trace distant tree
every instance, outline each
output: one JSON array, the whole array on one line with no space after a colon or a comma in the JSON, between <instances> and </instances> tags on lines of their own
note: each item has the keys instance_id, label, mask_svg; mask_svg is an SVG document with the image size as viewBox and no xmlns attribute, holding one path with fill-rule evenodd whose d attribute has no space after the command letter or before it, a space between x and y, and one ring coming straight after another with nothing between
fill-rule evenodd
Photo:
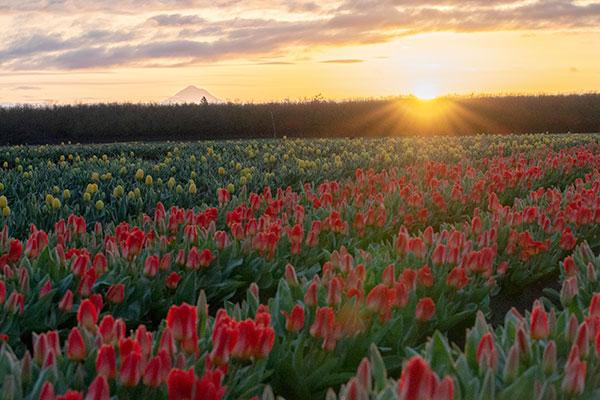
<instances>
[{"instance_id":1,"label":"distant tree","mask_svg":"<svg viewBox=\"0 0 600 400\"><path fill-rule=\"evenodd\" d=\"M208 102L205 96L203 96L201 100L201 103L203 106L208 105Z\"/></svg>"}]
</instances>

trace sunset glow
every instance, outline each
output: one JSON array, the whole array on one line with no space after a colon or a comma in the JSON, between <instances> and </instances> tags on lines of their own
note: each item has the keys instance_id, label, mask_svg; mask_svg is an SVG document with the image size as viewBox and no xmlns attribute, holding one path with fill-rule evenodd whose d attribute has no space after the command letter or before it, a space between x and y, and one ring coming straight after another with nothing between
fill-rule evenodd
<instances>
[{"instance_id":1,"label":"sunset glow","mask_svg":"<svg viewBox=\"0 0 600 400\"><path fill-rule=\"evenodd\" d=\"M336 1L324 2L276 0L224 1L187 0L179 2L160 0L138 0L93 2L81 0L8 0L0 3L0 103L23 102L66 103L118 101L158 102L189 85L204 88L223 100L240 101L300 100L320 94L325 98L339 99L413 94L424 100L448 94L564 93L600 91L600 57L589 56L600 52L600 3L589 1L451 1L407 2L390 0Z\"/></svg>"}]
</instances>

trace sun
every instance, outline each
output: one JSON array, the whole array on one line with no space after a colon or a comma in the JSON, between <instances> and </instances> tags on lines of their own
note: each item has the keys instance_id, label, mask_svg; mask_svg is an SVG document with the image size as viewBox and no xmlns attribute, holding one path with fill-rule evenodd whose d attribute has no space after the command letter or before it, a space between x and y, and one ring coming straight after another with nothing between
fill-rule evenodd
<instances>
[{"instance_id":1,"label":"sun","mask_svg":"<svg viewBox=\"0 0 600 400\"><path fill-rule=\"evenodd\" d=\"M432 100L438 97L439 93L437 88L434 84L430 83L421 83L414 87L413 93L418 99L423 100Z\"/></svg>"}]
</instances>

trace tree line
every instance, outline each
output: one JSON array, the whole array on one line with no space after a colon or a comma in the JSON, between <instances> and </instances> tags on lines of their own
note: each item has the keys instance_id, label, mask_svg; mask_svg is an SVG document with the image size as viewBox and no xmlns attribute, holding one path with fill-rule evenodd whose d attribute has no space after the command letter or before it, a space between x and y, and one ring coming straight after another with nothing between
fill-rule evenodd
<instances>
[{"instance_id":1,"label":"tree line","mask_svg":"<svg viewBox=\"0 0 600 400\"><path fill-rule=\"evenodd\" d=\"M251 104L229 103L225 104L175 105L143 104L95 104L63 105L43 107L23 106L0 109L0 138L2 144L36 144L69 142L92 143L131 141L186 140L290 137L373 137L422 134L452 135L563 132L600 132L600 94L568 95L452 97L423 101L410 97L333 102L316 99L312 101Z\"/></svg>"}]
</instances>

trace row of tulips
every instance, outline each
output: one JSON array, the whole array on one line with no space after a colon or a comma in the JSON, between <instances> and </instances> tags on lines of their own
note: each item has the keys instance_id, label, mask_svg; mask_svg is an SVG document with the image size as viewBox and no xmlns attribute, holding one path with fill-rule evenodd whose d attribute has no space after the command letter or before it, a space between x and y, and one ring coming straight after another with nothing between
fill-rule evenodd
<instances>
[{"instance_id":1,"label":"row of tulips","mask_svg":"<svg viewBox=\"0 0 600 400\"><path fill-rule=\"evenodd\" d=\"M124 320L105 312L100 318L101 309L90 299L83 300L77 311L76 325L65 333L55 330L33 334L32 349L19 358L10 346L3 345L0 351L0 378L4 398L18 399L25 398L49 400L59 399L63 400L125 398L155 398L215 400L225 398L248 398L254 393L260 393L266 360L274 344L274 332L268 307L259 305L251 317L248 309L219 310L215 319L209 318L206 300L203 291L196 305L183 304L172 306L156 331L150 331L142 323L134 329L128 329Z\"/></svg>"},{"instance_id":2,"label":"row of tulips","mask_svg":"<svg viewBox=\"0 0 600 400\"><path fill-rule=\"evenodd\" d=\"M379 350L373 345L367 357L363 358L355 373L341 388L338 395L331 389L327 394L327 399L359 400L364 399L440 400L459 399L592 399L600 396L600 296L597 275L600 271L600 256L594 256L588 244L584 243L562 262L564 287L557 305L545 297L534 302L532 309L524 315L514 308L507 313L503 325L495 329L487 323L482 313L478 313L474 326L467 330L464 348L451 343L437 331L419 351L413 351L405 360L398 380L389 377Z\"/></svg>"},{"instance_id":3,"label":"row of tulips","mask_svg":"<svg viewBox=\"0 0 600 400\"><path fill-rule=\"evenodd\" d=\"M501 137L457 138L413 138L370 140L268 141L222 143L123 145L88 146L20 147L6 149L4 167L0 171L0 209L11 230L22 236L30 223L48 231L57 219L72 213L82 215L90 222L122 221L144 213L151 213L155 204L161 202L167 206L193 207L203 203L216 206L218 199L214 196L218 188L227 188L229 193L243 194L260 190L265 186L282 187L290 186L299 191L305 182L321 183L327 180L339 186L359 168L365 171L372 169L390 171L396 181L392 187L389 183L363 179L343 189L357 191L358 199L349 191L344 197L360 205L372 197L370 191L376 187L384 191L391 189L401 192L402 207L393 211L406 227L422 228L461 218L461 212L485 204L487 192L495 192L503 203L524 195L533 187L564 185L598 162L598 137L593 135L537 136L513 136L510 143ZM262 150L277 155L275 162L249 157L247 153ZM295 167L294 163L327 164L330 159L336 160L332 169ZM318 204L321 198L306 200ZM260 179L254 175L265 175L269 178Z\"/></svg>"},{"instance_id":4,"label":"row of tulips","mask_svg":"<svg viewBox=\"0 0 600 400\"><path fill-rule=\"evenodd\" d=\"M306 345L285 359L278 353L288 340L297 343L323 340L324 348L336 329L325 307L304 308L296 304L289 313L280 312L285 324L279 327L279 309L259 304L257 287L248 290L247 301L218 310L214 319L209 316L206 300L202 291L195 306L184 304L170 308L164 321L156 332L149 332L143 324L128 331L124 321L106 313L101 319L96 305L90 298L83 301L77 312L77 325L70 329L62 347L59 331L51 331L34 335L32 349L19 358L6 344L0 349L2 388L7 398L78 399L107 399L111 396L127 397L216 399L258 396L267 399L273 398L271 389L264 386L264 380L287 366L276 364L306 357ZM561 263L564 284L560 298L561 304L552 304L549 299L536 300L530 313L523 315L514 309L507 313L503 325L494 330L479 311L473 328L467 330L464 348L449 344L448 339L437 331L419 351L409 351L398 374L388 367L383 352L387 347L372 341L364 352L353 351L359 359L354 374L339 374L348 382L340 388L340 397L346 399L425 399L526 398L546 399L559 398L595 398L600 392L597 376L600 371L600 293L591 293L600 271L600 259L585 242ZM432 316L424 300L416 308L417 320L425 321ZM331 360L315 358L314 373L329 372L321 366ZM287 276L288 290L292 292L296 279L290 266ZM290 369L304 379L310 378L310 372ZM294 337L307 325L310 337ZM330 388L324 395L328 399L338 398ZM294 385L293 376L288 376L287 385ZM277 377L270 381L277 390ZM400 376L397 381L387 376Z\"/></svg>"},{"instance_id":5,"label":"row of tulips","mask_svg":"<svg viewBox=\"0 0 600 400\"><path fill-rule=\"evenodd\" d=\"M282 204L295 197L293 192L279 192L276 198L265 192L250 196L249 206L238 206L232 211L209 208L199 212L175 208L168 211L159 203L152 218L145 216L138 227L123 222L113 229L97 224L92 232L87 232L85 219L73 215L57 222L51 236L33 226L25 243L9 237L5 227L0 238L3 278L0 282L0 300L8 295L8 309L30 320L13 323L12 319L3 318L3 329L22 328L17 337L28 330L41 329L40 320L46 320L48 330L62 325L77 298L102 295L117 314L135 322L156 323L170 305L183 301L193 302L199 289L206 289L211 303L221 304L223 300L244 293L245 288L254 281L269 294L273 293L279 278L283 276L285 261L294 261L301 276L312 277L322 263L323 276L331 272L323 252L337 243L344 243L350 248L360 245L353 234L336 232L336 224L347 225L340 215L332 222L334 211L322 214L324 219L309 220L292 201L290 205L297 213L289 220ZM476 211L470 222L447 227L438 232L430 227L415 236L402 226L391 244L371 242L365 250L348 255L362 257L369 274L366 291L376 285L388 265L395 265L403 274L412 273L421 276L423 294L437 300L444 288L463 289L473 280L492 288L496 280L522 286L554 271L553 266L581 239L595 240L598 234L595 227L600 219L600 178L594 173L561 191L538 189L530 193L527 200L515 202L513 207L501 206L492 195L488 212ZM462 298L477 304L491 291L486 288L486 293ZM465 304L456 300L448 311L450 315ZM217 230L219 216L226 213L224 230ZM305 235L303 225L311 227ZM518 266L523 262L527 263L526 269Z\"/></svg>"}]
</instances>

